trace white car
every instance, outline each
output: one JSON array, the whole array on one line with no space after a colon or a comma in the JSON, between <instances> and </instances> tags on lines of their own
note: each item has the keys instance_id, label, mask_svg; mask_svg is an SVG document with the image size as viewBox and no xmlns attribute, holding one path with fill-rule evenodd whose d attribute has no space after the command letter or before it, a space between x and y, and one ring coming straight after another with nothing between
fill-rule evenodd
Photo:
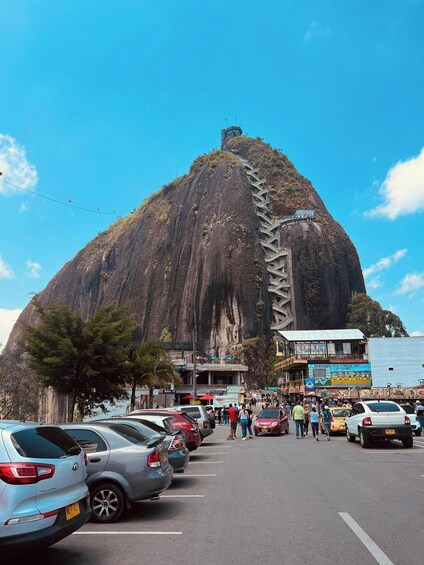
<instances>
[{"instance_id":1,"label":"white car","mask_svg":"<svg viewBox=\"0 0 424 565\"><path fill-rule=\"evenodd\" d=\"M401 408L407 413L410 419L411 424L413 432L416 436L420 436L422 432L421 424L420 423L415 413L414 408L412 405L408 404L400 404Z\"/></svg>"},{"instance_id":2,"label":"white car","mask_svg":"<svg viewBox=\"0 0 424 565\"><path fill-rule=\"evenodd\" d=\"M412 428L410 418L403 409L396 403L392 401L378 400L357 402L353 407L351 416L345 419L346 433L346 437L349 442L354 442L357 436L363 449L369 447L372 440L386 441L396 439L401 440L404 448L413 448L413 443Z\"/></svg>"}]
</instances>

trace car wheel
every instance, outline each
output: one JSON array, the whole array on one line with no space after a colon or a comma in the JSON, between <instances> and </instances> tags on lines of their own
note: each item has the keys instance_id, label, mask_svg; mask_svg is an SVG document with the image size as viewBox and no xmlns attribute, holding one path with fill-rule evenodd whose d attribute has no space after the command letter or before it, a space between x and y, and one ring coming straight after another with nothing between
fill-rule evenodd
<instances>
[{"instance_id":1,"label":"car wheel","mask_svg":"<svg viewBox=\"0 0 424 565\"><path fill-rule=\"evenodd\" d=\"M422 431L423 430L419 429L414 432L417 437L420 436L421 436Z\"/></svg>"},{"instance_id":2,"label":"car wheel","mask_svg":"<svg viewBox=\"0 0 424 565\"><path fill-rule=\"evenodd\" d=\"M368 448L370 444L369 439L365 437L362 431L360 431L359 434L359 438L360 444L362 448Z\"/></svg>"},{"instance_id":3,"label":"car wheel","mask_svg":"<svg viewBox=\"0 0 424 565\"><path fill-rule=\"evenodd\" d=\"M346 426L346 437L348 442L355 442L355 438L356 439L354 435L350 434L349 430Z\"/></svg>"},{"instance_id":4,"label":"car wheel","mask_svg":"<svg viewBox=\"0 0 424 565\"><path fill-rule=\"evenodd\" d=\"M405 449L406 448L412 448L413 446L413 438L411 437L406 438L402 439L402 443Z\"/></svg>"},{"instance_id":5,"label":"car wheel","mask_svg":"<svg viewBox=\"0 0 424 565\"><path fill-rule=\"evenodd\" d=\"M92 512L92 521L103 523L110 523L119 519L124 509L125 498L123 493L119 487L111 483L104 483L96 486L92 491L90 496Z\"/></svg>"},{"instance_id":6,"label":"car wheel","mask_svg":"<svg viewBox=\"0 0 424 565\"><path fill-rule=\"evenodd\" d=\"M256 432L254 432L255 436L258 436L258 432L254 431Z\"/></svg>"}]
</instances>

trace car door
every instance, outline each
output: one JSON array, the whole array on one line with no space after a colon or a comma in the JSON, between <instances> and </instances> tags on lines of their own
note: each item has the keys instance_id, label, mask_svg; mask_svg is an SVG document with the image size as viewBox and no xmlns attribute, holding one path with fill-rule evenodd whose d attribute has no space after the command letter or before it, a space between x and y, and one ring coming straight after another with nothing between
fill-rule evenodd
<instances>
[{"instance_id":1,"label":"car door","mask_svg":"<svg viewBox=\"0 0 424 565\"><path fill-rule=\"evenodd\" d=\"M359 410L360 403L356 403L354 406L350 417L346 419L346 424L350 433L354 434L357 429L357 421Z\"/></svg>"}]
</instances>

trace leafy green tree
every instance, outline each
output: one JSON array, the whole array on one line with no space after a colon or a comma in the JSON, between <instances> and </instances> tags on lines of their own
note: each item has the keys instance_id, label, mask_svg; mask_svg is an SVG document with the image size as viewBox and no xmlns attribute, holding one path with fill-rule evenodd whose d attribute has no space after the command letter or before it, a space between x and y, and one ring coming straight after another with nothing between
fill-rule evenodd
<instances>
[{"instance_id":1,"label":"leafy green tree","mask_svg":"<svg viewBox=\"0 0 424 565\"><path fill-rule=\"evenodd\" d=\"M28 366L37 373L40 384L44 387L51 387L59 393L69 395L71 402L71 421L77 408L81 416L91 415L93 408L98 406L105 412L105 401L113 403L117 399L126 397L124 371L127 355L126 345L129 342L135 328L131 318L123 316L123 312L114 304L109 304L102 307L88 320L84 321L78 312L72 312L66 305L58 304L45 308L34 298L34 302L39 318L35 327L25 326L25 351L28 357Z\"/></svg>"},{"instance_id":2,"label":"leafy green tree","mask_svg":"<svg viewBox=\"0 0 424 565\"><path fill-rule=\"evenodd\" d=\"M349 305L346 320L346 328L361 330L366 337L397 337L408 336L406 329L399 317L389 310L384 310L378 302L373 300L363 292L355 295Z\"/></svg>"},{"instance_id":3,"label":"leafy green tree","mask_svg":"<svg viewBox=\"0 0 424 565\"><path fill-rule=\"evenodd\" d=\"M148 386L149 391L149 406L152 407L153 401L153 390L157 387L165 387L173 383L179 382L180 378L174 364L170 358L167 351L161 347L156 341L150 340L145 340L138 346L129 350L129 359L126 366L126 380L131 389L130 405L132 410L134 410L136 398L136 387Z\"/></svg>"},{"instance_id":4,"label":"leafy green tree","mask_svg":"<svg viewBox=\"0 0 424 565\"><path fill-rule=\"evenodd\" d=\"M276 354L275 343L271 340L258 337L247 339L242 342L242 357L245 363L249 368L245 378L246 384L249 388L257 387L262 388L265 386L271 386L275 384L276 376L275 370Z\"/></svg>"}]
</instances>

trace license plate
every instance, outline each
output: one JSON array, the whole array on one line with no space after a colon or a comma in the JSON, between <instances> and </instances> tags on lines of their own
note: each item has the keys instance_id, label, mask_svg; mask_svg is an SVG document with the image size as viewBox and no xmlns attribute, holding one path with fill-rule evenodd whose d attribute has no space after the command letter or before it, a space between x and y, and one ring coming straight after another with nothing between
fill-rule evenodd
<instances>
[{"instance_id":1,"label":"license plate","mask_svg":"<svg viewBox=\"0 0 424 565\"><path fill-rule=\"evenodd\" d=\"M395 435L396 432L395 429L386 429L385 432L386 435Z\"/></svg>"},{"instance_id":2,"label":"license plate","mask_svg":"<svg viewBox=\"0 0 424 565\"><path fill-rule=\"evenodd\" d=\"M78 502L65 507L66 520L69 520L80 514L80 507L80 506Z\"/></svg>"},{"instance_id":3,"label":"license plate","mask_svg":"<svg viewBox=\"0 0 424 565\"><path fill-rule=\"evenodd\" d=\"M261 432L265 433L269 430L267 428L263 428L262 427Z\"/></svg>"}]
</instances>

